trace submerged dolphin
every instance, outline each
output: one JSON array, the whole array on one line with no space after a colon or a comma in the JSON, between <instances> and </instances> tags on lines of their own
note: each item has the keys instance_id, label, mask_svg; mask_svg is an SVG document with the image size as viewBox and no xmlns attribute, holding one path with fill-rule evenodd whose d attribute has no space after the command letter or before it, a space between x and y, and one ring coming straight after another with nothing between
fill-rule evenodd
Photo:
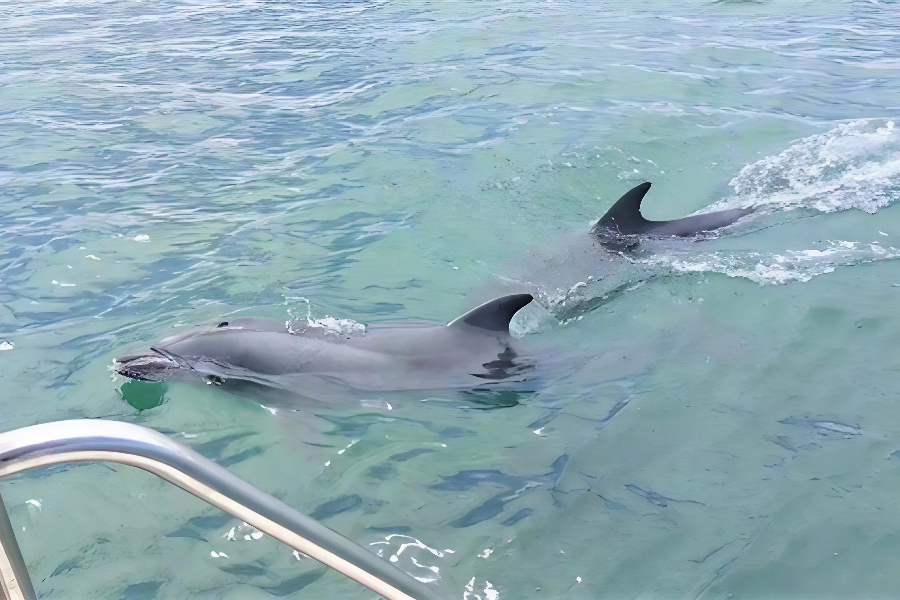
<instances>
[{"instance_id":1,"label":"submerged dolphin","mask_svg":"<svg viewBox=\"0 0 900 600\"><path fill-rule=\"evenodd\" d=\"M615 242L617 237L622 242L632 242L625 245L633 245L635 236L645 236L658 238L695 236L731 225L741 218L751 213L753 209L734 209L691 216L669 221L651 221L644 218L640 211L641 202L651 187L651 183L645 182L631 189L622 196L592 228L591 233L602 241Z\"/></svg>"},{"instance_id":2,"label":"submerged dolphin","mask_svg":"<svg viewBox=\"0 0 900 600\"><path fill-rule=\"evenodd\" d=\"M512 361L516 356L508 325L514 314L533 300L531 294L517 294L492 300L468 312L446 325L420 325L398 324L370 327L363 336L330 335L318 338L290 333L283 322L256 318L233 319L212 327L200 328L162 340L148 352L123 356L115 360L115 370L126 377L148 381L176 379L202 379L215 384L235 380L279 388L310 397L326 397L335 384L365 391L379 391L467 387L518 376L527 366Z\"/></svg>"}]
</instances>

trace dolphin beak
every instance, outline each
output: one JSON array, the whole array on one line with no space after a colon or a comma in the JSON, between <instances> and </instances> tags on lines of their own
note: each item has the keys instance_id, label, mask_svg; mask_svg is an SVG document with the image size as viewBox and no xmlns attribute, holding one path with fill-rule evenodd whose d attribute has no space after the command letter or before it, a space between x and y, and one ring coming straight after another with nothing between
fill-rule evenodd
<instances>
[{"instance_id":1,"label":"dolphin beak","mask_svg":"<svg viewBox=\"0 0 900 600\"><path fill-rule=\"evenodd\" d=\"M129 378L144 381L161 381L171 376L172 372L181 368L181 364L170 353L162 353L152 348L150 352L127 355L114 359L114 368L117 373Z\"/></svg>"}]
</instances>

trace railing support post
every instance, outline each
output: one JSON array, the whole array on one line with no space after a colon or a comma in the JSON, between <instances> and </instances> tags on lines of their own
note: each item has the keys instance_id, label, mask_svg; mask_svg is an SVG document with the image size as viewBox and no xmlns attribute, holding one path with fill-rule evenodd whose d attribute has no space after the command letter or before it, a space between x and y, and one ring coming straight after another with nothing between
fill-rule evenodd
<instances>
[{"instance_id":1,"label":"railing support post","mask_svg":"<svg viewBox=\"0 0 900 600\"><path fill-rule=\"evenodd\" d=\"M36 600L36 596L23 558L4 504L0 495L0 599L5 600Z\"/></svg>"}]
</instances>

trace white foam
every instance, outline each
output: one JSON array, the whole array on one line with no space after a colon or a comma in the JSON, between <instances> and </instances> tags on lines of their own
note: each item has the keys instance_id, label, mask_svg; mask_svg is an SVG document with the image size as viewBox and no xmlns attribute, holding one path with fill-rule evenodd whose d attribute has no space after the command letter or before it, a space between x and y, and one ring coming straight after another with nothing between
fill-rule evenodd
<instances>
[{"instance_id":1,"label":"white foam","mask_svg":"<svg viewBox=\"0 0 900 600\"><path fill-rule=\"evenodd\" d=\"M287 299L296 300L306 303L306 317L295 317L292 309L287 309L291 318L286 321L286 327L290 333L318 337L353 337L365 335L366 326L351 319L340 319L328 316L320 319L313 318L311 314L311 304L308 299L300 297Z\"/></svg>"},{"instance_id":2,"label":"white foam","mask_svg":"<svg viewBox=\"0 0 900 600\"><path fill-rule=\"evenodd\" d=\"M359 335L365 333L366 326L351 319L339 319L327 316L321 319L307 319L307 327L321 329L325 333L335 335Z\"/></svg>"},{"instance_id":3,"label":"white foam","mask_svg":"<svg viewBox=\"0 0 900 600\"><path fill-rule=\"evenodd\" d=\"M655 259L659 263L667 262L674 270L681 272L717 272L733 277L743 277L761 284L781 285L792 282L806 282L818 275L833 272L837 266L863 264L886 259L900 258L900 250L892 247L885 248L875 244L864 245L857 242L839 241L828 241L824 249L791 250L781 254L739 253L724 253L716 252L690 255L682 258L662 257Z\"/></svg>"},{"instance_id":4,"label":"white foam","mask_svg":"<svg viewBox=\"0 0 900 600\"><path fill-rule=\"evenodd\" d=\"M872 213L900 198L900 127L885 119L866 119L843 124L827 132L799 140L777 156L768 157L744 167L729 185L735 190L733 195L702 210L704 212L742 207L778 209L808 208L824 212L832 212L856 208Z\"/></svg>"}]
</instances>

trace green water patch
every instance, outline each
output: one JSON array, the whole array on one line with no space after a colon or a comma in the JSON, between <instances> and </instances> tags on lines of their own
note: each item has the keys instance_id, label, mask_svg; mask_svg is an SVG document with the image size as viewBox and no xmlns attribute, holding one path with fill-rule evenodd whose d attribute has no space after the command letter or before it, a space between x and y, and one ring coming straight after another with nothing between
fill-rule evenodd
<instances>
[{"instance_id":1,"label":"green water patch","mask_svg":"<svg viewBox=\"0 0 900 600\"><path fill-rule=\"evenodd\" d=\"M514 390L501 390L476 389L462 392L462 398L473 406L469 408L480 410L491 410L501 408L508 408L516 406L533 396L535 392L522 392Z\"/></svg>"},{"instance_id":2,"label":"green water patch","mask_svg":"<svg viewBox=\"0 0 900 600\"><path fill-rule=\"evenodd\" d=\"M168 386L166 382L157 382L127 381L120 387L120 394L123 400L140 412L156 408L166 403L167 399Z\"/></svg>"}]
</instances>

